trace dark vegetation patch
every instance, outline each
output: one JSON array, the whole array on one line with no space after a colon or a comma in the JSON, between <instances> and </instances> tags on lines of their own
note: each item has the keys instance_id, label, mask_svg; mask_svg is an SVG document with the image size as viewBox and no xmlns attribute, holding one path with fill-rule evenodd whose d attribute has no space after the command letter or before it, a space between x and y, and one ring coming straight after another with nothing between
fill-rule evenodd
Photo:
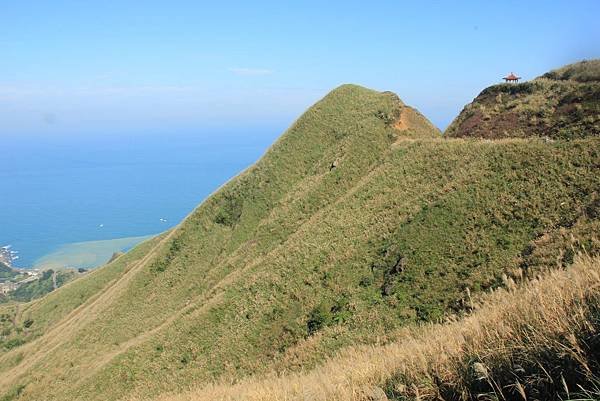
<instances>
[{"instance_id":1,"label":"dark vegetation patch","mask_svg":"<svg viewBox=\"0 0 600 401\"><path fill-rule=\"evenodd\" d=\"M350 318L352 312L350 309L348 298L342 296L334 301L324 302L319 304L309 313L306 325L307 327L307 335L311 335L325 328L325 327L337 324L341 324Z\"/></svg>"},{"instance_id":2,"label":"dark vegetation patch","mask_svg":"<svg viewBox=\"0 0 600 401\"><path fill-rule=\"evenodd\" d=\"M215 223L222 225L232 227L238 222L241 216L243 207L243 195L239 192L227 192L222 195L220 203L215 216Z\"/></svg>"},{"instance_id":3,"label":"dark vegetation patch","mask_svg":"<svg viewBox=\"0 0 600 401\"><path fill-rule=\"evenodd\" d=\"M25 385L20 384L12 387L5 393L0 397L0 401L10 401L17 400L25 388Z\"/></svg>"},{"instance_id":4,"label":"dark vegetation patch","mask_svg":"<svg viewBox=\"0 0 600 401\"><path fill-rule=\"evenodd\" d=\"M159 257L155 259L150 268L151 271L158 273L164 272L169 265L174 259L182 249L184 242L180 236L177 236L170 240L168 246L167 251L164 255Z\"/></svg>"}]
</instances>

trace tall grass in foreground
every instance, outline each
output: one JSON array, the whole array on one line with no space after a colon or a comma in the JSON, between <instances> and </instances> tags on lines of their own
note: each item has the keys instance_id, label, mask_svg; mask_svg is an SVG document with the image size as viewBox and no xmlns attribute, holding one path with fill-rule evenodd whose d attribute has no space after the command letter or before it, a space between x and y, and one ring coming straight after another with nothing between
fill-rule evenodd
<instances>
[{"instance_id":1,"label":"tall grass in foreground","mask_svg":"<svg viewBox=\"0 0 600 401\"><path fill-rule=\"evenodd\" d=\"M486 295L470 316L449 323L425 326L403 332L398 341L387 345L351 348L314 370L256 379L251 378L232 384L211 385L185 393L161 398L172 401L195 400L328 400L379 400L386 399L456 400L538 400L600 399L600 386L597 378L600 371L600 258L579 257L569 270L552 271L517 288L501 289Z\"/></svg>"}]
</instances>

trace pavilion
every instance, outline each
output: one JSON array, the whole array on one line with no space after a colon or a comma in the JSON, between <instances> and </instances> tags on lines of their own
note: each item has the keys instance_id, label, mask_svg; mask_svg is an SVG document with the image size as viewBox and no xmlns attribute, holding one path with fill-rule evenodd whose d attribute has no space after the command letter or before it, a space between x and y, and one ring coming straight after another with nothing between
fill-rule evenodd
<instances>
[{"instance_id":1,"label":"pavilion","mask_svg":"<svg viewBox=\"0 0 600 401\"><path fill-rule=\"evenodd\" d=\"M508 76L502 78L507 82L518 82L519 78L520 79L522 78L515 75L515 74L511 72Z\"/></svg>"}]
</instances>

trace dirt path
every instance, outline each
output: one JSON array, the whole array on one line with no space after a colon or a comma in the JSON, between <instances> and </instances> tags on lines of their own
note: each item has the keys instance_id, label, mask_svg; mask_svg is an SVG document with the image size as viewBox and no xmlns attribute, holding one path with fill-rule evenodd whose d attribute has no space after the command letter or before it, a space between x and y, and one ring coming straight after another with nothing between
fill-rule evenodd
<instances>
[{"instance_id":1,"label":"dirt path","mask_svg":"<svg viewBox=\"0 0 600 401\"><path fill-rule=\"evenodd\" d=\"M17 324L18 318L20 311L20 305L17 303L15 306L15 311L13 316L12 319L13 328L16 329L17 329Z\"/></svg>"},{"instance_id":2,"label":"dirt path","mask_svg":"<svg viewBox=\"0 0 600 401\"><path fill-rule=\"evenodd\" d=\"M394 128L399 131L403 131L411 127L410 126L408 119L408 114L406 111L405 113L406 107L403 107L400 112L400 116L396 122L394 123L393 128Z\"/></svg>"}]
</instances>

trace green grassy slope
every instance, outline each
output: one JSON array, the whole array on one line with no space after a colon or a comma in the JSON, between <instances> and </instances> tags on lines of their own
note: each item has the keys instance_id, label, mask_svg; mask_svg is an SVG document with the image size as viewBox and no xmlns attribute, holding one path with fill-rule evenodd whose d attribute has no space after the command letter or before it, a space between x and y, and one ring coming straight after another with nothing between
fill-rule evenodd
<instances>
[{"instance_id":1,"label":"green grassy slope","mask_svg":"<svg viewBox=\"0 0 600 401\"><path fill-rule=\"evenodd\" d=\"M532 139L485 141L445 140L418 112L402 104L396 96L346 84L332 92L298 119L255 165L235 178L208 199L175 230L147 245L143 256L128 269L111 264L31 305L34 331L40 318L57 307L61 311L48 321L41 322L40 337L0 356L0 388L20 392L20 399L99 400L138 396L143 398L216 379L237 379L243 375L310 367L346 345L391 341L399 327L423 321L434 321L469 308L469 294L527 275L535 275L549 259L568 266L578 248L597 253L598 195L600 179L595 172L600 162L600 140L593 138L549 143ZM83 292L85 300L72 301Z\"/></svg>"},{"instance_id":2,"label":"green grassy slope","mask_svg":"<svg viewBox=\"0 0 600 401\"><path fill-rule=\"evenodd\" d=\"M68 285L61 286L60 291L54 291L43 298L25 304L15 303L8 305L0 305L0 354L19 345L30 341L40 336L50 327L79 307L84 305L120 278L132 264L148 253L152 246L156 244L160 237L142 243L124 256L100 269L92 271ZM44 280L45 284L50 285L52 280Z\"/></svg>"},{"instance_id":3,"label":"green grassy slope","mask_svg":"<svg viewBox=\"0 0 600 401\"><path fill-rule=\"evenodd\" d=\"M592 60L572 64L545 74L531 81L515 84L501 84L488 87L479 94L471 104L467 105L447 129L445 135L449 137L478 137L492 139L511 137L544 137L554 139L569 139L593 136L600 137L600 60Z\"/></svg>"}]
</instances>

